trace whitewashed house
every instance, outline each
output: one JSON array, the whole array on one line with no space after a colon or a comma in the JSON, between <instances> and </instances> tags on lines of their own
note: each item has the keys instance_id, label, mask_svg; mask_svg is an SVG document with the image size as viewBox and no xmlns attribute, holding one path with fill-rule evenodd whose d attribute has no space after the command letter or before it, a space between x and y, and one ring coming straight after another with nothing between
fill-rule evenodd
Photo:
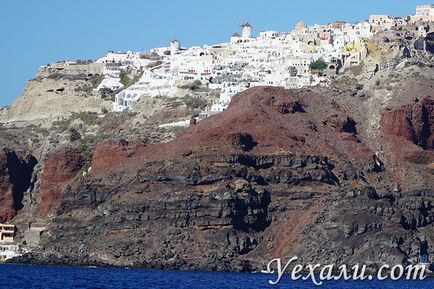
<instances>
[{"instance_id":1,"label":"whitewashed house","mask_svg":"<svg viewBox=\"0 0 434 289\"><path fill-rule=\"evenodd\" d=\"M123 90L115 95L115 101L113 104L113 111L117 112L121 111L130 110L135 102L144 95L151 97L162 96L167 96L171 93L172 85L172 80L169 78L165 78L161 76L149 71L145 71L139 81L135 84Z\"/></svg>"}]
</instances>

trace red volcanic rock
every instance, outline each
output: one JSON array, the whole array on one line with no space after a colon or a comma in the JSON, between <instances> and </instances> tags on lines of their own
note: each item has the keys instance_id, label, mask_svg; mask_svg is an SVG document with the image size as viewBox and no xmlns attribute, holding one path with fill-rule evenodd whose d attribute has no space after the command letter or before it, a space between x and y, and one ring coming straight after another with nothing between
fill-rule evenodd
<instances>
[{"instance_id":1,"label":"red volcanic rock","mask_svg":"<svg viewBox=\"0 0 434 289\"><path fill-rule=\"evenodd\" d=\"M143 141L137 140L133 141L119 140L109 140L98 144L95 148L93 153L92 164L92 169L91 171L93 174L98 173L110 171L111 169L121 165L124 160L130 158L136 154L144 149L146 145Z\"/></svg>"},{"instance_id":2,"label":"red volcanic rock","mask_svg":"<svg viewBox=\"0 0 434 289\"><path fill-rule=\"evenodd\" d=\"M0 204L1 202L0 211L0 222L4 222L10 220L16 215L16 211L14 207L13 185L10 181L10 178L8 170L8 166L9 166L7 158L7 153L5 150L0 153Z\"/></svg>"},{"instance_id":3,"label":"red volcanic rock","mask_svg":"<svg viewBox=\"0 0 434 289\"><path fill-rule=\"evenodd\" d=\"M227 155L234 154L244 151L254 154L294 153L299 154L337 156L342 157L343 152L347 158L354 159L355 164L362 167L371 159L373 152L367 154L363 153L367 148L356 139L349 141L347 132L356 133L356 123L331 99L325 98L321 92L289 90L277 87L256 87L235 95L227 109L223 112L203 120L181 132L174 141L157 145L144 143L140 141L111 140L103 142L97 145L93 154L91 174L104 174L110 171L129 168L133 174L135 169L142 167L147 162L182 158L186 155L205 155L214 154ZM336 116L336 124L325 122L331 116ZM329 145L328 140L334 140Z\"/></svg>"},{"instance_id":4,"label":"red volcanic rock","mask_svg":"<svg viewBox=\"0 0 434 289\"><path fill-rule=\"evenodd\" d=\"M61 199L68 185L72 185L72 181L76 178L88 161L86 157L77 149L68 147L64 147L50 154L45 162L41 187L40 190L41 196L41 200L38 206L38 211L42 214L46 214L59 207Z\"/></svg>"},{"instance_id":5,"label":"red volcanic rock","mask_svg":"<svg viewBox=\"0 0 434 289\"><path fill-rule=\"evenodd\" d=\"M358 150L366 148L359 144L349 144L344 138L348 136L345 132L356 133L356 124L349 116L330 99L324 98L321 92L289 90L277 87L257 87L242 92L234 96L228 108L223 112L201 121L195 126L187 129L172 143L166 144L163 157L167 158L172 151L174 156L188 148L197 153L207 153L217 151L222 154L236 153L244 149L240 146L234 146L233 137L242 134L250 135L252 143L248 151L256 154L273 154L277 152L286 152L303 154L326 155L332 156L336 153L348 152L348 156L359 156ZM323 121L329 119L330 115L337 115L337 127ZM323 144L329 140L333 140L333 147ZM358 165L363 165L367 160L363 158Z\"/></svg>"},{"instance_id":6,"label":"red volcanic rock","mask_svg":"<svg viewBox=\"0 0 434 289\"><path fill-rule=\"evenodd\" d=\"M417 100L413 103L397 108L384 111L382 117L380 125L383 132L387 135L397 136L408 140L421 147L424 149L434 149L434 101L431 97L427 97L420 101Z\"/></svg>"},{"instance_id":7,"label":"red volcanic rock","mask_svg":"<svg viewBox=\"0 0 434 289\"><path fill-rule=\"evenodd\" d=\"M32 171L37 162L33 156L24 153L18 154L6 148L0 151L0 222L6 222L12 219L23 206L22 201L24 193L30 186Z\"/></svg>"},{"instance_id":8,"label":"red volcanic rock","mask_svg":"<svg viewBox=\"0 0 434 289\"><path fill-rule=\"evenodd\" d=\"M305 112L304 108L302 103L298 101L279 101L275 103L274 102L273 106L276 111L282 114L285 114L299 112Z\"/></svg>"}]
</instances>

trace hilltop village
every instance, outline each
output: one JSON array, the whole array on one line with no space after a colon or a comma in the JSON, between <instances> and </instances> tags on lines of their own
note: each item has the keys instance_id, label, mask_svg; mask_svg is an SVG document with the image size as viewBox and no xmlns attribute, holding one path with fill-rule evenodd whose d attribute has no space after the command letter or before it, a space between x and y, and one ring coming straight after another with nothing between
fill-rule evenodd
<instances>
[{"instance_id":1,"label":"hilltop village","mask_svg":"<svg viewBox=\"0 0 434 289\"><path fill-rule=\"evenodd\" d=\"M195 46L185 49L178 40L171 41L170 46L151 49L148 53L134 52L110 52L95 62L102 64L104 78L97 89L109 89L117 92L113 104L113 111L123 111L131 109L139 98L145 95L152 97L162 96L169 97L177 97L179 88L196 85L205 85L220 92L220 97L206 113L210 114L223 111L228 105L233 95L248 88L258 86L281 86L288 89L319 85L327 85L328 81L349 68L360 65L367 53L366 41L377 32L392 29L398 29L408 25L414 25L419 37L425 37L431 28L425 24L434 20L434 5L417 6L415 15L406 17L391 17L387 15L371 15L368 20L353 24L342 21L337 21L324 25L308 26L301 20L292 32L261 31L258 36L253 36L253 26L249 23L241 24L241 35L237 31L230 37L229 42L212 45ZM127 87L123 84L122 77L126 71L136 71L139 76L134 84ZM197 98L205 96L198 93Z\"/></svg>"},{"instance_id":2,"label":"hilltop village","mask_svg":"<svg viewBox=\"0 0 434 289\"><path fill-rule=\"evenodd\" d=\"M197 121L225 110L234 95L249 88L260 86L272 86L296 89L308 86L328 86L331 80L354 70L373 66L372 71L396 65L380 58L371 61L379 44L401 37L399 48L405 57L410 58L411 51L429 50L426 44L433 36L434 5L422 5L416 7L414 15L399 17L384 15L372 15L366 20L356 23L336 21L323 25L308 25L301 20L291 32L265 31L256 34L251 22L242 24L239 31L228 37L228 42L201 46L183 47L180 40L171 40L166 47L153 48L145 52L110 52L96 60L61 61L41 66L35 78L29 81L21 97L10 107L0 108L0 122L18 126L32 120L47 125L74 113L86 111L104 116L108 112L142 113L146 120L150 112L164 106L173 107L184 105L195 110L193 114ZM188 126L189 120L184 119L188 113L181 113L173 116L168 125Z\"/></svg>"}]
</instances>

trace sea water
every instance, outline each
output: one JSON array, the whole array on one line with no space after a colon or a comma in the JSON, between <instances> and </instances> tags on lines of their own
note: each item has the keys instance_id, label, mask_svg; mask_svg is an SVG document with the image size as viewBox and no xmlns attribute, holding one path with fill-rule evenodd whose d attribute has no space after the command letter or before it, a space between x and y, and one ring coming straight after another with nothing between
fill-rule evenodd
<instances>
[{"instance_id":1,"label":"sea water","mask_svg":"<svg viewBox=\"0 0 434 289\"><path fill-rule=\"evenodd\" d=\"M288 277L284 278L276 285L270 285L267 281L275 279L273 275L246 273L195 272L181 271L167 271L136 269L114 268L101 268L54 266L26 265L0 265L0 288L24 288L59 289L82 288L111 288L116 289L127 288L178 289L176 288L201 289L209 288L222 289L274 288L334 288L338 289L349 288L363 289L374 288L429 289L434 288L434 279L426 279L422 281L394 281L390 280L382 281L375 280L371 281L335 281L325 282L321 287L315 286L311 281L291 281Z\"/></svg>"}]
</instances>

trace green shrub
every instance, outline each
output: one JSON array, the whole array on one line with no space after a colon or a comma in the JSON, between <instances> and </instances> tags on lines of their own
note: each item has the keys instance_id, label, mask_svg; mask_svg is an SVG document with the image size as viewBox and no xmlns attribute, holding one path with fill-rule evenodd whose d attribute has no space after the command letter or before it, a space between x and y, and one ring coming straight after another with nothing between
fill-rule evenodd
<instances>
[{"instance_id":1,"label":"green shrub","mask_svg":"<svg viewBox=\"0 0 434 289\"><path fill-rule=\"evenodd\" d=\"M315 61L310 64L310 68L313 70L323 70L327 68L327 63L323 60L325 59L321 58Z\"/></svg>"},{"instance_id":2,"label":"green shrub","mask_svg":"<svg viewBox=\"0 0 434 289\"><path fill-rule=\"evenodd\" d=\"M181 89L195 90L199 90L197 89L201 88L202 84L200 80L195 80L194 82L190 83L189 83L185 85L180 86Z\"/></svg>"},{"instance_id":3,"label":"green shrub","mask_svg":"<svg viewBox=\"0 0 434 289\"><path fill-rule=\"evenodd\" d=\"M210 104L208 102L206 99L199 98L195 98L188 96L186 97L184 97L184 102L187 106L188 107L195 109L203 109Z\"/></svg>"},{"instance_id":4,"label":"green shrub","mask_svg":"<svg viewBox=\"0 0 434 289\"><path fill-rule=\"evenodd\" d=\"M92 150L91 149L86 138L82 138L81 141L80 152L87 156L90 160L92 158L93 154Z\"/></svg>"},{"instance_id":5,"label":"green shrub","mask_svg":"<svg viewBox=\"0 0 434 289\"><path fill-rule=\"evenodd\" d=\"M130 84L131 80L126 74L125 74L121 76L120 83L124 85L124 87L126 87Z\"/></svg>"}]
</instances>

